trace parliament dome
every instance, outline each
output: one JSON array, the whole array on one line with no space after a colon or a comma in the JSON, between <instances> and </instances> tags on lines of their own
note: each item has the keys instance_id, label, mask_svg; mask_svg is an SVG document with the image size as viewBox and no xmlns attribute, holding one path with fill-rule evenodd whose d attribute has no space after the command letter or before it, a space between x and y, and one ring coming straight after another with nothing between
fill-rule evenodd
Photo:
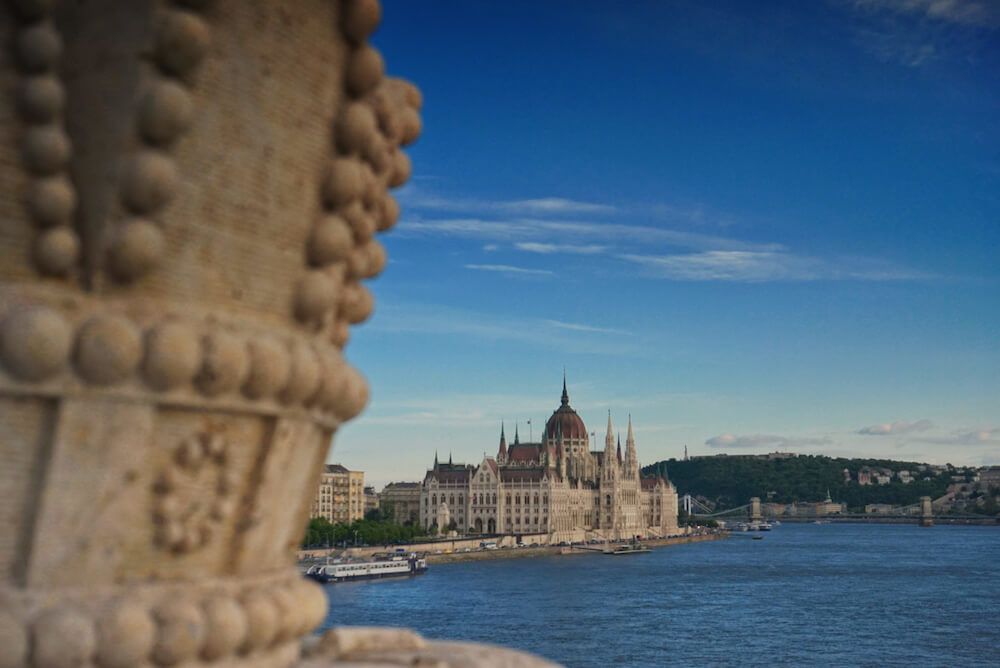
<instances>
[{"instance_id":1,"label":"parliament dome","mask_svg":"<svg viewBox=\"0 0 1000 668\"><path fill-rule=\"evenodd\" d=\"M582 419L570 405L565 378L564 379L563 388L560 407L556 409L546 423L545 432L546 440L555 441L561 439L587 439L588 432Z\"/></svg>"}]
</instances>

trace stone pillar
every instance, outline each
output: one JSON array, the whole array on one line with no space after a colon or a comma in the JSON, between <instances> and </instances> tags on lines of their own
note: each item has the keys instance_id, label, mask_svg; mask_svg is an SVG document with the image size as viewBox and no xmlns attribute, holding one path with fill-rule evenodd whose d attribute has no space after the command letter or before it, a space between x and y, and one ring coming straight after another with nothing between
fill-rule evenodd
<instances>
[{"instance_id":1,"label":"stone pillar","mask_svg":"<svg viewBox=\"0 0 1000 668\"><path fill-rule=\"evenodd\" d=\"M0 100L0 213L0 509L0 666L229 664L245 655L257 666L286 666L298 659L300 638L325 618L326 594L299 576L294 561L320 470L336 428L366 405L368 385L342 357L350 326L368 318L373 298L362 282L383 270L387 256L374 235L393 226L399 210L387 191L409 177L410 163L399 147L418 135L420 95L411 85L384 78L381 56L365 42L380 18L374 0L259 2L236 0L15 0L0 5L0 74L9 93Z\"/></svg>"},{"instance_id":2,"label":"stone pillar","mask_svg":"<svg viewBox=\"0 0 1000 668\"><path fill-rule=\"evenodd\" d=\"M931 497L927 496L922 496L920 499L920 517L919 524L923 527L929 527L933 526L933 511Z\"/></svg>"},{"instance_id":3,"label":"stone pillar","mask_svg":"<svg viewBox=\"0 0 1000 668\"><path fill-rule=\"evenodd\" d=\"M762 521L762 515L760 497L752 497L750 500L749 517L751 522L758 522Z\"/></svg>"},{"instance_id":4,"label":"stone pillar","mask_svg":"<svg viewBox=\"0 0 1000 668\"><path fill-rule=\"evenodd\" d=\"M302 659L301 639L323 620L328 602L321 588L301 578L294 561L321 469L337 427L360 412L369 397L366 381L343 358L351 327L370 316L374 300L363 282L383 271L387 253L374 237L395 225L400 209L387 190L408 180L411 162L400 149L420 133L421 94L412 85L385 77L382 58L366 41L381 19L378 0L9 0L0 4L0 74L7 94L0 98L0 558L0 663L1 667L289 666ZM377 634L345 635L309 660L362 657L372 636L383 651L411 651ZM424 653L448 654L431 644Z\"/></svg>"}]
</instances>

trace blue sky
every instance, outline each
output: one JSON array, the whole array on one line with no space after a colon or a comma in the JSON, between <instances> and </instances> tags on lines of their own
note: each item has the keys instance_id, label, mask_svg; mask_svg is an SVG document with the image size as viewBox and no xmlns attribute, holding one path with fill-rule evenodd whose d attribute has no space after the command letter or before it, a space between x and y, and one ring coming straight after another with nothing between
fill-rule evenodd
<instances>
[{"instance_id":1,"label":"blue sky","mask_svg":"<svg viewBox=\"0 0 1000 668\"><path fill-rule=\"evenodd\" d=\"M371 483L420 478L436 452L473 462L496 449L500 420L534 435L558 403L562 371L567 370L572 402L600 440L608 409L619 426L632 413L641 460L648 463L683 453L791 451L977 464L1000 460L1000 2L931 0L591 2L386 2L383 23L375 38L391 73L415 81L424 92L423 136L410 150L415 178L396 194L403 208L400 224L384 238L391 260L386 272L372 283L378 306L374 318L355 330L346 354L372 382L372 402L364 415L340 431L331 459L365 471Z\"/></svg>"}]
</instances>

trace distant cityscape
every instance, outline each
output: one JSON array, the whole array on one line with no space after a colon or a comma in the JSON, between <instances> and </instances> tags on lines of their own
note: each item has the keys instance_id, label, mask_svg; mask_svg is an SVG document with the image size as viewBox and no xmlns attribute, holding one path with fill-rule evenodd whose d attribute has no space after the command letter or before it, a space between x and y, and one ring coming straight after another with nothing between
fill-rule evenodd
<instances>
[{"instance_id":1,"label":"distant cityscape","mask_svg":"<svg viewBox=\"0 0 1000 668\"><path fill-rule=\"evenodd\" d=\"M678 532L678 498L676 489L665 475L641 473L631 418L628 418L624 449L609 412L603 450L592 450L587 427L571 405L564 377L560 403L547 422L538 442L522 442L517 428L510 444L502 425L495 456L485 456L477 465L438 460L437 455L421 482L390 483L378 495L373 488L364 486L364 474L335 463L326 467L313 504L313 517L322 517L333 523L348 523L361 518L372 509L398 523L418 526L431 533L508 535L545 534L555 541L572 541L596 538L618 540L636 537L663 537Z\"/></svg>"},{"instance_id":2,"label":"distant cityscape","mask_svg":"<svg viewBox=\"0 0 1000 668\"><path fill-rule=\"evenodd\" d=\"M390 482L380 491L364 484L364 472L351 470L340 464L328 464L323 473L312 507L311 517L321 517L334 524L349 524L379 511L379 516L399 524L424 528L453 525L455 530L464 533L496 533L496 527L488 522L498 516L493 501L494 490L490 492L490 504L479 504L471 485L484 466L505 471L501 478L508 482L519 479L519 486L531 485L524 473L529 470L542 470L537 464L538 444L522 443L515 434L515 442L508 446L503 435L497 457L487 457L477 466L436 461L426 472L422 481ZM973 512L995 514L1000 493L1000 466L958 467L949 465L897 463L897 467L866 465L841 470L841 484L862 488L946 481L943 492L931 499L935 513ZM760 505L764 514L773 517L817 517L842 514L852 510L875 516L895 514L900 509L898 504L873 502L850 509L845 501L833 499L828 491L825 498L780 503L766 500ZM773 452L765 454L722 454L690 457L681 461L715 460L754 460L767 462L812 457L789 452ZM512 533L536 530L531 520L499 527ZM548 505L538 503L539 531L549 530ZM711 512L717 509L719 503L703 494L694 494L695 501ZM448 507L448 516L437 517L441 507ZM544 476L540 476L534 488L541 490ZM664 508L674 503L667 492ZM486 521L481 527L474 524L477 517ZM588 517L580 518L581 527L587 526ZM431 489L441 494L438 503ZM510 513L512 517L534 516ZM511 509L520 509L520 504L513 503ZM668 487L676 492L672 483L666 482Z\"/></svg>"}]
</instances>

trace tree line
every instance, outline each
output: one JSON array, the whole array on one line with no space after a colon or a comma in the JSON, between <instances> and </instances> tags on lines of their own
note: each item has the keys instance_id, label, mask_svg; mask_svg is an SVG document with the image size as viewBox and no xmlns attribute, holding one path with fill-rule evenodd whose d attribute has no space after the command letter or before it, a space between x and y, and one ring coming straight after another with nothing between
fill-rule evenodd
<instances>
[{"instance_id":1,"label":"tree line","mask_svg":"<svg viewBox=\"0 0 1000 668\"><path fill-rule=\"evenodd\" d=\"M407 543L426 536L426 532L419 526L405 526L397 524L384 517L377 511L371 511L366 518L349 523L332 523L324 518L310 518L303 542L303 548L342 547L354 545L365 546L374 546Z\"/></svg>"},{"instance_id":2,"label":"tree line","mask_svg":"<svg viewBox=\"0 0 1000 668\"><path fill-rule=\"evenodd\" d=\"M673 459L659 462L643 468L643 475L663 475L673 482L680 495L689 494L706 499L716 504L718 511L746 505L751 497L759 497L762 501L787 504L797 502L815 502L825 499L828 489L834 501L846 503L850 510L861 510L868 504L912 505L918 503L920 496L942 497L956 470L946 470L940 473L918 471L919 463L881 459L837 458L815 455L802 455L793 457L772 459L738 456L697 457L686 461ZM858 485L857 471L865 466L896 471L909 470L915 479L905 484L894 476L889 484ZM843 472L846 467L853 478L846 483Z\"/></svg>"}]
</instances>

